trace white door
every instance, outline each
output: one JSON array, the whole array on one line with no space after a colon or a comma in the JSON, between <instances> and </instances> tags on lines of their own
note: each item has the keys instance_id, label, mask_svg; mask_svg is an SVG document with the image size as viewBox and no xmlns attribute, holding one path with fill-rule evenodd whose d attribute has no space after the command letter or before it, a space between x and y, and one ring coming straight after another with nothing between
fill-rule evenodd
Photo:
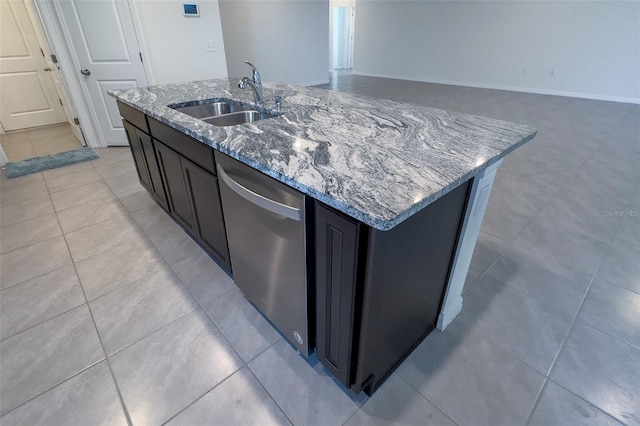
<instances>
[{"instance_id":1,"label":"white door","mask_svg":"<svg viewBox=\"0 0 640 426\"><path fill-rule=\"evenodd\" d=\"M50 74L51 68L46 62L24 4L23 0L0 0L0 121L5 130L13 130L59 123L67 121L65 114Z\"/></svg>"},{"instance_id":2,"label":"white door","mask_svg":"<svg viewBox=\"0 0 640 426\"><path fill-rule=\"evenodd\" d=\"M98 122L99 129L107 145L127 145L127 141L115 100L108 95L106 91L148 85L142 62L128 2L124 0L57 0L58 9L68 34L80 68L77 72L82 73L81 78L84 82Z\"/></svg>"}]
</instances>

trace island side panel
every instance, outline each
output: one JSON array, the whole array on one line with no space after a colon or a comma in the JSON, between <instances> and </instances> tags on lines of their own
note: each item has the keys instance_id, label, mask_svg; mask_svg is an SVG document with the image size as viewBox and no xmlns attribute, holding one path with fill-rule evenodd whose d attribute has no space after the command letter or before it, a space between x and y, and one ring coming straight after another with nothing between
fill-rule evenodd
<instances>
[{"instance_id":1,"label":"island side panel","mask_svg":"<svg viewBox=\"0 0 640 426\"><path fill-rule=\"evenodd\" d=\"M463 302L462 293L465 281L476 244L497 170L503 160L499 160L486 168L482 174L476 176L473 180L460 237L458 242L445 292L441 310L438 319L437 328L441 330L445 329L461 311Z\"/></svg>"},{"instance_id":2,"label":"island side panel","mask_svg":"<svg viewBox=\"0 0 640 426\"><path fill-rule=\"evenodd\" d=\"M361 321L357 344L357 363L352 389L357 392L362 390L371 395L424 338L435 328L462 225L471 183L467 181L432 204L389 231L380 231L369 227L369 233L365 275L363 284Z\"/></svg>"}]
</instances>

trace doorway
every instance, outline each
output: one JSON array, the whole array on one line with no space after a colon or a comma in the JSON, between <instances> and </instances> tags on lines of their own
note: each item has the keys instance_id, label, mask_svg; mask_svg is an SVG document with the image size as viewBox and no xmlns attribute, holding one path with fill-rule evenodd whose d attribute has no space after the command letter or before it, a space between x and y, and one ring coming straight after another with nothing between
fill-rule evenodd
<instances>
[{"instance_id":1,"label":"doorway","mask_svg":"<svg viewBox=\"0 0 640 426\"><path fill-rule=\"evenodd\" d=\"M332 70L349 70L353 68L354 37L355 19L355 0L330 0L330 61Z\"/></svg>"},{"instance_id":2,"label":"doorway","mask_svg":"<svg viewBox=\"0 0 640 426\"><path fill-rule=\"evenodd\" d=\"M59 93L52 75L56 70L53 64L49 63L33 22L24 1L0 1L0 122L5 132L68 122L68 118L63 107L64 94Z\"/></svg>"},{"instance_id":3,"label":"doorway","mask_svg":"<svg viewBox=\"0 0 640 426\"><path fill-rule=\"evenodd\" d=\"M111 98L107 92L113 90L147 86L148 81L142 60L142 56L134 26L133 18L128 0L75 1L53 0L53 5L64 35L65 40L75 59L76 77L79 81L101 138L107 146L128 146L127 140L115 99Z\"/></svg>"}]
</instances>

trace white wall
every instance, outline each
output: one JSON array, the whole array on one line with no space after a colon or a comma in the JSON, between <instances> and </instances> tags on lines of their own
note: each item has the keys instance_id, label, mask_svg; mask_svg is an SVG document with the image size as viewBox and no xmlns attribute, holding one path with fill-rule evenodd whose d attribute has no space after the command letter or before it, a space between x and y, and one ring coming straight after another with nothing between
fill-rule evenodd
<instances>
[{"instance_id":1,"label":"white wall","mask_svg":"<svg viewBox=\"0 0 640 426\"><path fill-rule=\"evenodd\" d=\"M146 54L146 68L149 75L150 84L160 84L226 77L227 71L218 0L197 0L193 2L199 5L200 17L183 17L182 4L189 1L163 0L132 0L135 15L138 21L138 33L143 49ZM207 41L214 41L216 52L205 51Z\"/></svg>"},{"instance_id":2,"label":"white wall","mask_svg":"<svg viewBox=\"0 0 640 426\"><path fill-rule=\"evenodd\" d=\"M250 76L250 68L243 62L246 58L258 68L264 81L273 81L306 85L319 84L328 82L328 45L329 0L220 0L220 8L229 76L235 77Z\"/></svg>"},{"instance_id":3,"label":"white wall","mask_svg":"<svg viewBox=\"0 0 640 426\"><path fill-rule=\"evenodd\" d=\"M640 1L392 1L358 0L355 31L354 73L483 87L490 87L640 103Z\"/></svg>"}]
</instances>

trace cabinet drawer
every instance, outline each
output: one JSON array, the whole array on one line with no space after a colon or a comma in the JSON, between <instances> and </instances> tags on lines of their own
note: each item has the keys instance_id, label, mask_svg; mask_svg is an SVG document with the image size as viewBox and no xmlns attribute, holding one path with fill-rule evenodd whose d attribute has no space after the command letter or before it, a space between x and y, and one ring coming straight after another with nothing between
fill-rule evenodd
<instances>
[{"instance_id":1,"label":"cabinet drawer","mask_svg":"<svg viewBox=\"0 0 640 426\"><path fill-rule=\"evenodd\" d=\"M135 126L139 129L149 134L149 129L146 117L144 113L119 101L118 100L117 104L120 114L122 118Z\"/></svg>"},{"instance_id":2,"label":"cabinet drawer","mask_svg":"<svg viewBox=\"0 0 640 426\"><path fill-rule=\"evenodd\" d=\"M175 151L212 173L215 174L215 169L213 157L213 149L186 135L152 118L148 118L152 136Z\"/></svg>"}]
</instances>

